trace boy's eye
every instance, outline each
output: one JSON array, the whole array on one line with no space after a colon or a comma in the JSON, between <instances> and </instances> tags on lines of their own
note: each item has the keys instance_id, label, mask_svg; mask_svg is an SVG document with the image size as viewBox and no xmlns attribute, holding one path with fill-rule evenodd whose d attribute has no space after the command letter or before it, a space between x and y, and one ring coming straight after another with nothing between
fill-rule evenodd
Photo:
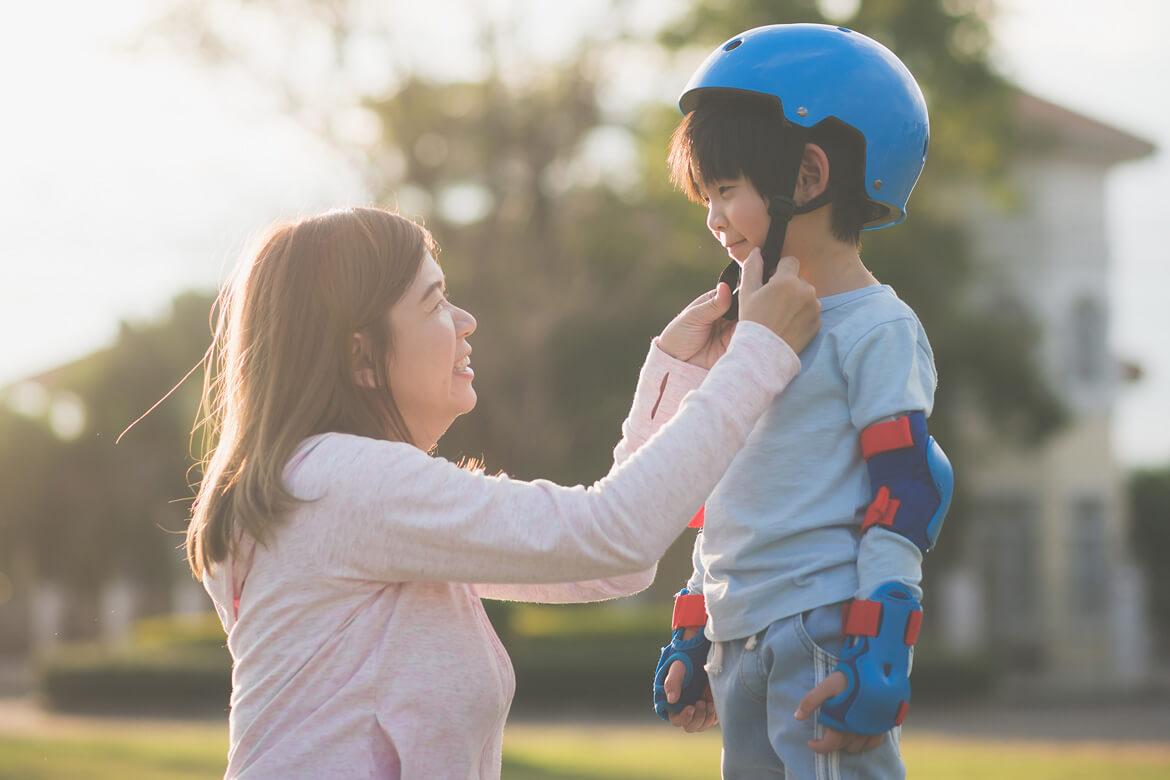
<instances>
[{"instance_id":1,"label":"boy's eye","mask_svg":"<svg viewBox=\"0 0 1170 780\"><path fill-rule=\"evenodd\" d=\"M723 185L718 188L718 191L721 196L725 195L728 190L734 189L734 185Z\"/></svg>"}]
</instances>

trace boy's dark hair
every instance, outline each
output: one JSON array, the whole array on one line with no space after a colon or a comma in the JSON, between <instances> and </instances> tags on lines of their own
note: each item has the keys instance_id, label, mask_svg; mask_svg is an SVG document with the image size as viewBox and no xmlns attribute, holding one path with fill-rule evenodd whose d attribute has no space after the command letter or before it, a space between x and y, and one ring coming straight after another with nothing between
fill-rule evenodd
<instances>
[{"instance_id":1,"label":"boy's dark hair","mask_svg":"<svg viewBox=\"0 0 1170 780\"><path fill-rule=\"evenodd\" d=\"M764 197L777 194L784 119L779 103L773 98L742 93L713 95L704 99L697 109L686 115L673 133L669 146L668 161L670 179L689 199L697 203L705 203L700 184L745 176ZM867 222L886 210L869 200L864 187L864 141L858 132L835 119L826 119L813 128L807 142L821 146L829 161L833 211L830 230L836 239L856 246L860 244L860 230Z\"/></svg>"}]
</instances>

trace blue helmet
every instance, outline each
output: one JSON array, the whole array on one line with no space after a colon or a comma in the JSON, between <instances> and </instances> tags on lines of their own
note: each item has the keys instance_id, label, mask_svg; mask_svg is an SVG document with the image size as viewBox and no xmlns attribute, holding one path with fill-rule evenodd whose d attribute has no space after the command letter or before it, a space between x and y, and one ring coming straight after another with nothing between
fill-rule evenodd
<instances>
[{"instance_id":1,"label":"blue helmet","mask_svg":"<svg viewBox=\"0 0 1170 780\"><path fill-rule=\"evenodd\" d=\"M695 109L706 93L745 92L773 96L779 100L785 119L795 127L808 129L831 117L857 130L864 140L864 183L868 198L882 209L862 229L875 230L899 224L905 219L907 202L925 163L929 140L929 124L925 99L912 74L890 50L866 36L842 27L814 24L785 24L759 27L737 35L714 50L691 77L678 102L684 115Z\"/></svg>"}]
</instances>

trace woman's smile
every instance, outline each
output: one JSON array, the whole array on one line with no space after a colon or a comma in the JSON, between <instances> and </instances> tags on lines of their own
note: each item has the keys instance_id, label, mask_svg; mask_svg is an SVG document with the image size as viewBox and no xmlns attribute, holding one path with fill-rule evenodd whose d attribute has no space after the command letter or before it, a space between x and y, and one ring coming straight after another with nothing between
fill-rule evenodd
<instances>
[{"instance_id":1,"label":"woman's smile","mask_svg":"<svg viewBox=\"0 0 1170 780\"><path fill-rule=\"evenodd\" d=\"M470 352L454 365L453 374L461 378L465 378L469 380L474 378L474 372L470 367Z\"/></svg>"}]
</instances>

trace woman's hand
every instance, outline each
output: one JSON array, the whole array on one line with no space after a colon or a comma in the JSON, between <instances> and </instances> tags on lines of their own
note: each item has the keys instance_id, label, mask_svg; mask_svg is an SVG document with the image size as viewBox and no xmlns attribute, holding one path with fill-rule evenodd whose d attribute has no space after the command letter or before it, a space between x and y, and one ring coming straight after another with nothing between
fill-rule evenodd
<instances>
[{"instance_id":1,"label":"woman's hand","mask_svg":"<svg viewBox=\"0 0 1170 780\"><path fill-rule=\"evenodd\" d=\"M731 305L731 291L727 284L720 282L717 287L692 301L664 330L658 340L658 347L675 358L709 370L727 348L736 324L722 318Z\"/></svg>"},{"instance_id":2,"label":"woman's hand","mask_svg":"<svg viewBox=\"0 0 1170 780\"><path fill-rule=\"evenodd\" d=\"M749 320L765 325L786 342L798 354L809 344L820 328L820 306L814 287L798 277L799 261L792 256L781 258L775 273L766 284L762 283L763 261L758 248L753 250L744 264L739 294L740 308L740 320Z\"/></svg>"}]
</instances>

